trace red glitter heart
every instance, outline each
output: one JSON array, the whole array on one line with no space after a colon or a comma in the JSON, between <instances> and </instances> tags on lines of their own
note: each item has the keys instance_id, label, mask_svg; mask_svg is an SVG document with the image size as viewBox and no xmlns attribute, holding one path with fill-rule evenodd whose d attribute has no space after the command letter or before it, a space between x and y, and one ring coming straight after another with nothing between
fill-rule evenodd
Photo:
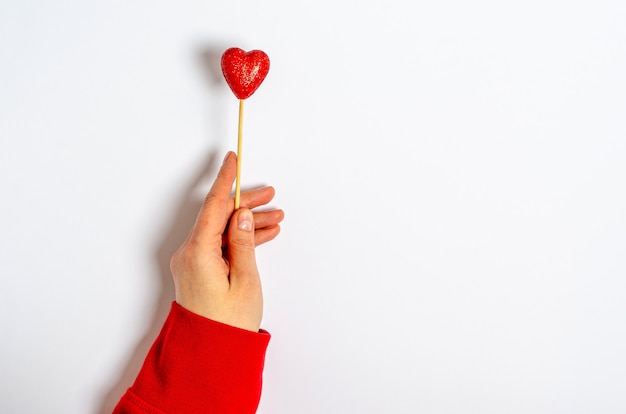
<instances>
[{"instance_id":1,"label":"red glitter heart","mask_svg":"<svg viewBox=\"0 0 626 414\"><path fill-rule=\"evenodd\" d=\"M266 53L260 50L254 50L247 52L238 48L229 48L222 55L221 62L222 72L228 85L238 99L246 99L254 93L263 81L268 73L270 63L269 58Z\"/></svg>"}]
</instances>

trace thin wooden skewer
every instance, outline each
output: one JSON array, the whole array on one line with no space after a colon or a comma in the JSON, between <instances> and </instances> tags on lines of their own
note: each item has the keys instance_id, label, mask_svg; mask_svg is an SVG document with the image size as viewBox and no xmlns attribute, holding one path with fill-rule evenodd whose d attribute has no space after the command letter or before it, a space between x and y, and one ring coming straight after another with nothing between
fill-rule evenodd
<instances>
[{"instance_id":1,"label":"thin wooden skewer","mask_svg":"<svg viewBox=\"0 0 626 414\"><path fill-rule=\"evenodd\" d=\"M240 203L241 172L242 152L242 138L243 120L244 104L244 100L240 98L239 103L239 111L238 134L237 157L236 185L235 196L235 210L239 209Z\"/></svg>"}]
</instances>

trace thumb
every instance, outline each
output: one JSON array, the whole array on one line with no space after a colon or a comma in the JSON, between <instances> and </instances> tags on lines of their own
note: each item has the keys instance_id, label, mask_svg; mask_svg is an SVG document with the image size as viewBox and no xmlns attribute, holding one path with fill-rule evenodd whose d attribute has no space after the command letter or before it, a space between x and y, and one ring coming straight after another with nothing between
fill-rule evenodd
<instances>
[{"instance_id":1,"label":"thumb","mask_svg":"<svg viewBox=\"0 0 626 414\"><path fill-rule=\"evenodd\" d=\"M240 208L234 212L231 218L228 233L228 257L230 268L231 283L245 280L249 281L258 279L258 272L255 258L254 223L253 213L250 209L244 208Z\"/></svg>"}]
</instances>

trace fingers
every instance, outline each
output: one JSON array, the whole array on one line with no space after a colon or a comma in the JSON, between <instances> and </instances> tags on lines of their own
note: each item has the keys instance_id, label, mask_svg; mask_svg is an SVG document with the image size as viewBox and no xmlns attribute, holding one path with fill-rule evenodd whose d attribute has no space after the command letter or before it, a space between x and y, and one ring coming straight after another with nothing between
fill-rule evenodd
<instances>
[{"instance_id":1,"label":"fingers","mask_svg":"<svg viewBox=\"0 0 626 414\"><path fill-rule=\"evenodd\" d=\"M258 230L255 231L255 245L258 246L274 239L280 232L280 226L277 225Z\"/></svg>"},{"instance_id":2,"label":"fingers","mask_svg":"<svg viewBox=\"0 0 626 414\"><path fill-rule=\"evenodd\" d=\"M268 203L274 198L275 192L274 187L268 186L252 190L241 193L240 206L245 208L252 209L264 205ZM234 199L229 207L234 211Z\"/></svg>"},{"instance_id":3,"label":"fingers","mask_svg":"<svg viewBox=\"0 0 626 414\"><path fill-rule=\"evenodd\" d=\"M255 235L254 240L256 247L272 240L280 233L280 226L278 225L284 218L284 212L281 210L270 210L272 211L254 212L253 213L255 228ZM228 246L228 237L225 235L222 242L222 247L225 248Z\"/></svg>"},{"instance_id":4,"label":"fingers","mask_svg":"<svg viewBox=\"0 0 626 414\"><path fill-rule=\"evenodd\" d=\"M270 210L272 211L254 212L254 219L255 227L257 230L276 225L282 221L284 217L284 212L281 210Z\"/></svg>"},{"instance_id":5,"label":"fingers","mask_svg":"<svg viewBox=\"0 0 626 414\"><path fill-rule=\"evenodd\" d=\"M232 152L228 152L213 184L205 199L196 221L196 223L192 231L192 237L196 239L200 244L214 239L222 235L232 211L229 207L231 203L230 194L236 175L236 155Z\"/></svg>"},{"instance_id":6,"label":"fingers","mask_svg":"<svg viewBox=\"0 0 626 414\"><path fill-rule=\"evenodd\" d=\"M280 227L278 224L284 219L284 212L281 210L271 210L273 211L260 212L254 213L255 227L255 245L258 246L274 239L280 233Z\"/></svg>"},{"instance_id":7,"label":"fingers","mask_svg":"<svg viewBox=\"0 0 626 414\"><path fill-rule=\"evenodd\" d=\"M229 220L234 211L234 200L231 196L231 192L236 175L236 155L232 152L228 152L213 184L205 199L191 234L192 239L201 244L220 240L224 233ZM282 210L270 210L272 211L254 212L254 220L257 230L263 229L255 239L261 244L271 240L278 235L279 229L277 225L284 217ZM274 198L275 192L274 187L268 186L241 193L240 208L253 209L267 204Z\"/></svg>"},{"instance_id":8,"label":"fingers","mask_svg":"<svg viewBox=\"0 0 626 414\"><path fill-rule=\"evenodd\" d=\"M254 218L252 211L246 208L239 208L233 215L231 219L227 235L228 249L228 260L230 268L230 281L232 285L241 282L249 285L257 282L259 277L256 265L255 254L255 241Z\"/></svg>"}]
</instances>

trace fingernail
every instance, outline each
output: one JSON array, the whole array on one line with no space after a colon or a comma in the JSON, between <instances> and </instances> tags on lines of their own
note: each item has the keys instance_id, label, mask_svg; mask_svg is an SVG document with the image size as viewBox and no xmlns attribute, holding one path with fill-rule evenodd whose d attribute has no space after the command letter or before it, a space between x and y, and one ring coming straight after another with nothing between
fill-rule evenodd
<instances>
[{"instance_id":1,"label":"fingernail","mask_svg":"<svg viewBox=\"0 0 626 414\"><path fill-rule=\"evenodd\" d=\"M228 151L225 156L223 160L223 164L225 164L229 157L231 152L229 151Z\"/></svg>"},{"instance_id":2,"label":"fingernail","mask_svg":"<svg viewBox=\"0 0 626 414\"><path fill-rule=\"evenodd\" d=\"M239 213L238 218L238 225L239 229L246 231L252 231L253 229L253 218L251 210L246 209L242 209Z\"/></svg>"}]
</instances>

